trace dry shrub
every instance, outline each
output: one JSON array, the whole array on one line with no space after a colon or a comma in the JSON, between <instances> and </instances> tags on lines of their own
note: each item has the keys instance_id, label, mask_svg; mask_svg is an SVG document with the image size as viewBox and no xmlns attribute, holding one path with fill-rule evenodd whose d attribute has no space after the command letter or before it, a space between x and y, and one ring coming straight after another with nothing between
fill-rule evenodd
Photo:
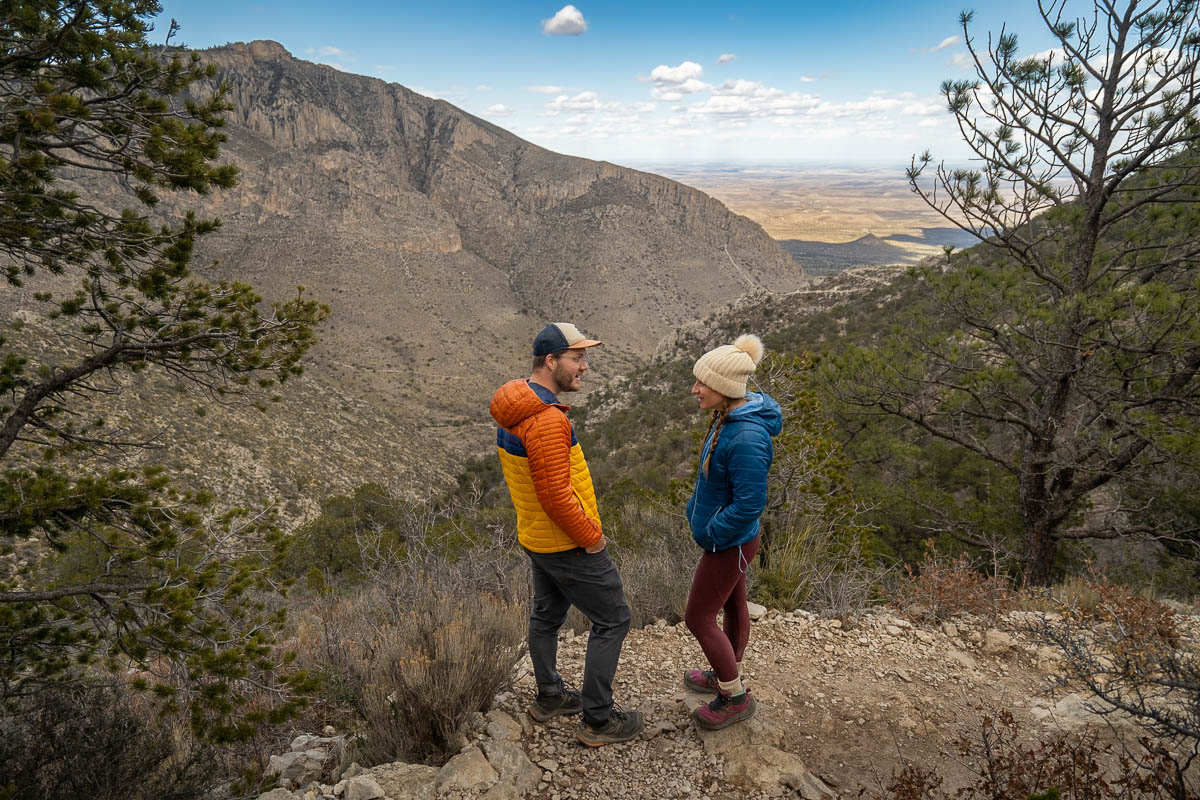
<instances>
[{"instance_id":1,"label":"dry shrub","mask_svg":"<svg viewBox=\"0 0 1200 800\"><path fill-rule=\"evenodd\" d=\"M1176 647L1181 639L1174 612L1158 600L1138 594L1126 586L1101 582L1090 585L1097 598L1095 605L1082 610L1082 615L1104 625L1114 626L1120 633L1123 639L1134 641L1157 640L1170 647Z\"/></svg>"},{"instance_id":2,"label":"dry shrub","mask_svg":"<svg viewBox=\"0 0 1200 800\"><path fill-rule=\"evenodd\" d=\"M879 599L881 588L889 571L887 566L871 564L864 555L858 536L825 520L793 516L789 521L795 526L775 535L768 566L757 569L753 591L755 599L766 606L787 610L800 608L825 616L844 618L860 615Z\"/></svg>"},{"instance_id":3,"label":"dry shrub","mask_svg":"<svg viewBox=\"0 0 1200 800\"><path fill-rule=\"evenodd\" d=\"M994 620L1013 607L1014 599L1007 580L998 575L989 575L977 568L966 554L951 558L937 553L931 541L926 541L927 551L917 569L908 564L904 565L905 574L896 589L895 603L909 616L922 621L943 621L962 614L968 614Z\"/></svg>"},{"instance_id":4,"label":"dry shrub","mask_svg":"<svg viewBox=\"0 0 1200 800\"><path fill-rule=\"evenodd\" d=\"M458 750L458 731L472 712L486 712L497 693L511 687L526 635L527 613L521 606L463 584L439 584L428 576L418 576L412 585L400 587L372 584L321 609L321 641L309 644L308 659L324 662L329 691L352 709L361 727L356 759L367 765L399 760L439 763Z\"/></svg>"},{"instance_id":5,"label":"dry shrub","mask_svg":"<svg viewBox=\"0 0 1200 800\"><path fill-rule=\"evenodd\" d=\"M1095 601L1086 605L1061 603L1055 613L1028 615L1022 629L1030 638L1056 648L1061 659L1055 677L1057 687L1070 691L1081 688L1091 695L1090 706L1096 712L1126 718L1146 732L1143 749L1179 774L1179 784L1200 756L1200 650L1195 641L1182 639L1172 610L1153 599L1138 595L1126 587L1104 583L1093 583L1084 594Z\"/></svg>"},{"instance_id":6,"label":"dry shrub","mask_svg":"<svg viewBox=\"0 0 1200 800\"><path fill-rule=\"evenodd\" d=\"M620 573L632 618L632 627L639 628L661 619L673 624L683 619L693 574L701 553L688 532L686 520L680 512L662 499L642 497L626 501L606 524L606 530L612 529L610 548L612 558Z\"/></svg>"},{"instance_id":7,"label":"dry shrub","mask_svg":"<svg viewBox=\"0 0 1200 800\"><path fill-rule=\"evenodd\" d=\"M1160 798L1193 799L1197 797L1171 762L1154 753L1151 741L1142 740L1138 756L1101 741L1095 730L1075 734L1062 732L1025 743L1014 718L1010 712L978 710L977 729L962 736L944 756L972 770L973 782L954 793L942 789L943 779L936 768L907 764L876 792L864 790L859 795L886 800L1001 800L1156 800Z\"/></svg>"}]
</instances>

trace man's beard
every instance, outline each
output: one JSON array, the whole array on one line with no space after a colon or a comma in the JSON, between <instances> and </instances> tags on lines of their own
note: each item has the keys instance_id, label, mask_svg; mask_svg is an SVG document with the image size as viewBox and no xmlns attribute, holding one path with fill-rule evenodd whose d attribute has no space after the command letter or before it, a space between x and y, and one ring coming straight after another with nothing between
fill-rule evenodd
<instances>
[{"instance_id":1,"label":"man's beard","mask_svg":"<svg viewBox=\"0 0 1200 800\"><path fill-rule=\"evenodd\" d=\"M576 376L572 375L569 370L560 364L555 369L552 374L552 378L558 387L559 392L571 392L575 391L574 384Z\"/></svg>"}]
</instances>

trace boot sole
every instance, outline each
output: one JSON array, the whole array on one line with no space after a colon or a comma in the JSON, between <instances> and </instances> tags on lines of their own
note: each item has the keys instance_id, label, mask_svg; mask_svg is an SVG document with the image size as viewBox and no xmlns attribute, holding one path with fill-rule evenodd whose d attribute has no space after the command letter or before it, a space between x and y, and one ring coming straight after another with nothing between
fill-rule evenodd
<instances>
[{"instance_id":1,"label":"boot sole","mask_svg":"<svg viewBox=\"0 0 1200 800\"><path fill-rule=\"evenodd\" d=\"M528 710L531 717L536 721L540 723L546 722L556 717L561 716L575 715L582 713L582 707L572 709L562 708L547 712L538 710L532 707Z\"/></svg>"},{"instance_id":2,"label":"boot sole","mask_svg":"<svg viewBox=\"0 0 1200 800\"><path fill-rule=\"evenodd\" d=\"M620 743L630 741L636 738L643 730L644 725L626 736L619 737L604 735L593 739L585 738L588 735L582 732L577 732L577 738L579 742L589 747L599 747L607 744Z\"/></svg>"}]
</instances>

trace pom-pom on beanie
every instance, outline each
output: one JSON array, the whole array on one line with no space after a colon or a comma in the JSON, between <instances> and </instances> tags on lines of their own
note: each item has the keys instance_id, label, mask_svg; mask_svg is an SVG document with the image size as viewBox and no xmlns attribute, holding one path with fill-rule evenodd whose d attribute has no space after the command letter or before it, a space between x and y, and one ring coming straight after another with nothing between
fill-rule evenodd
<instances>
[{"instance_id":1,"label":"pom-pom on beanie","mask_svg":"<svg viewBox=\"0 0 1200 800\"><path fill-rule=\"evenodd\" d=\"M750 334L743 334L737 338L732 345L723 345L707 352L696 361L693 370L695 377L707 386L728 398L740 399L745 397L747 389L746 384L748 376L754 372L764 353L763 345L757 336Z\"/></svg>"}]
</instances>

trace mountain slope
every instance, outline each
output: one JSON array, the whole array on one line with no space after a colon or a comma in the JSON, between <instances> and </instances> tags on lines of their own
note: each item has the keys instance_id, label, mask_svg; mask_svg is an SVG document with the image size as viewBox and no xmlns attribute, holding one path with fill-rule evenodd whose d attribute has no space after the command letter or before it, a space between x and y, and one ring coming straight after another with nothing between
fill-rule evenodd
<instances>
[{"instance_id":1,"label":"mountain slope","mask_svg":"<svg viewBox=\"0 0 1200 800\"><path fill-rule=\"evenodd\" d=\"M528 340L547 321L568 319L607 343L596 373L611 375L644 360L664 333L753 288L792 289L803 283L802 271L760 227L700 192L660 177L608 164L551 153L452 106L389 83L298 60L274 42L254 42L205 51L202 58L216 65L234 103L225 155L242 170L240 186L211 199L208 209L222 218L223 230L203 243L203 256L221 259L216 275L248 278L268 296L286 294L302 283L334 309L316 358L341 384L403 406L418 404L476 419L491 387L526 370Z\"/></svg>"},{"instance_id":2,"label":"mountain slope","mask_svg":"<svg viewBox=\"0 0 1200 800\"><path fill-rule=\"evenodd\" d=\"M405 496L420 496L447 484L468 456L486 451L495 431L485 409L492 390L504 380L528 373L531 337L547 321L569 320L606 342L584 384L590 389L650 359L661 336L754 288L787 289L804 283L803 271L759 227L701 192L660 177L608 164L554 154L448 105L391 84L295 59L274 42L253 42L205 51L232 100L222 157L240 168L239 186L207 196L164 196L161 210L166 216L192 209L222 219L221 230L201 239L193 267L206 278L250 281L268 301L289 297L299 286L332 308L303 380L292 384L265 418L248 406L210 404L203 418L188 417L199 402L151 371L87 412L121 421L129 436L169 443L166 449L128 455L130 462L155 461L236 503L276 495L300 518L328 496L374 480ZM38 363L60 363L74 347L60 324L45 320L36 290L68 291L79 277L42 274L24 288L0 295L0 327L12 326ZM136 205L130 195L90 174L63 181L110 209Z\"/></svg>"}]
</instances>

